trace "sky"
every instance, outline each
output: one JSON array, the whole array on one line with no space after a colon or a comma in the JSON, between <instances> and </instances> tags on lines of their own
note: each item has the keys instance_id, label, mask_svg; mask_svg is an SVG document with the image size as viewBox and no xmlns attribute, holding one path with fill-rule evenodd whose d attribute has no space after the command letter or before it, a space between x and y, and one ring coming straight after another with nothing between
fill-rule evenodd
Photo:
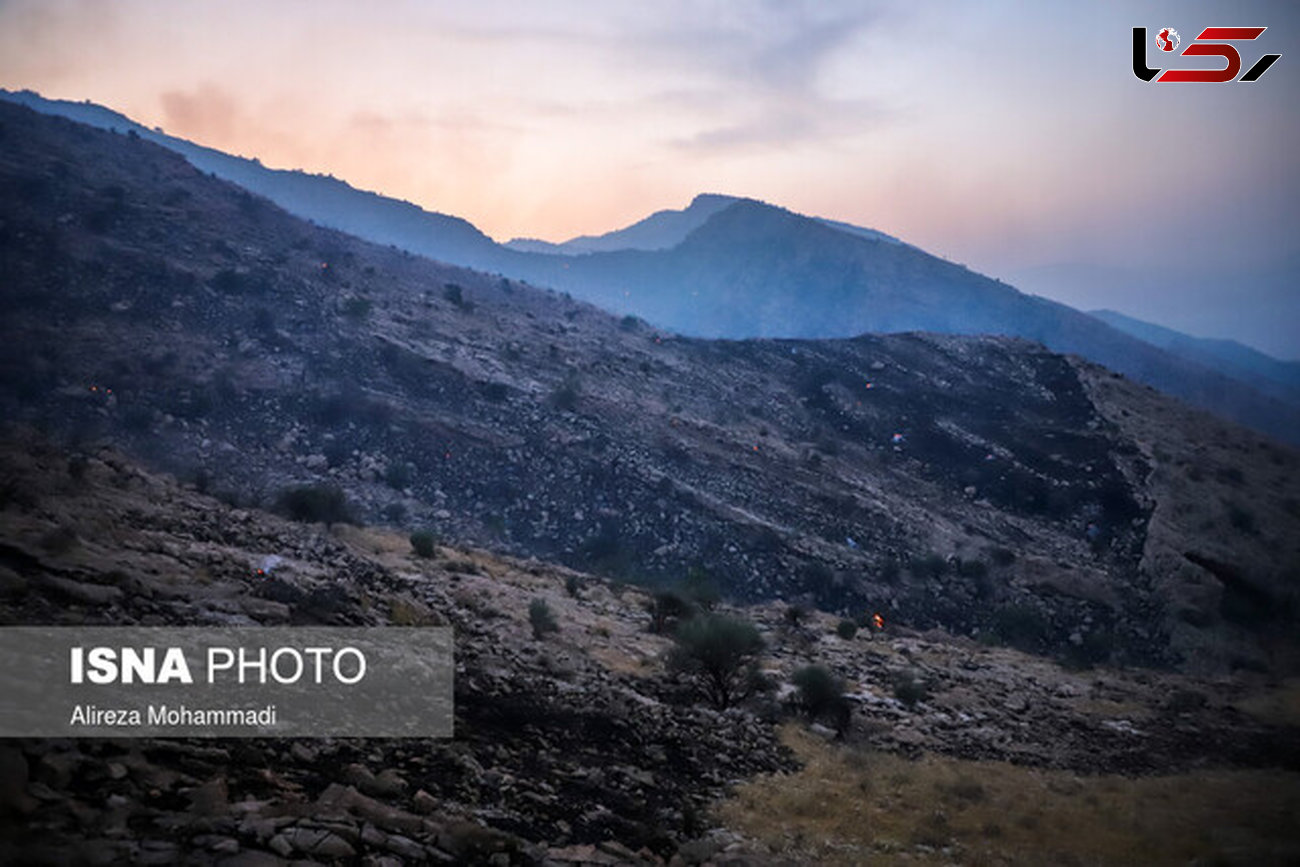
<instances>
[{"instance_id":1,"label":"sky","mask_svg":"<svg viewBox=\"0 0 1300 867\"><path fill-rule=\"evenodd\" d=\"M355 185L468 219L497 240L520 236L558 240L617 229L662 208L682 208L700 191L753 197L797 211L873 227L1029 291L1087 309L1107 307L1198 335L1236 338L1280 357L1300 359L1300 166L1300 4L1281 2L1025 2L784 0L582 0L443 2L411 0L0 0L0 86L104 104L149 126L274 166L331 174ZM1131 29L1148 27L1150 66L1209 67L1220 61L1163 55L1153 45L1156 30L1174 26L1186 45L1209 26L1268 25L1261 39L1240 45L1245 67L1264 52L1284 55L1258 82L1215 85L1142 83L1131 72Z\"/></svg>"}]
</instances>

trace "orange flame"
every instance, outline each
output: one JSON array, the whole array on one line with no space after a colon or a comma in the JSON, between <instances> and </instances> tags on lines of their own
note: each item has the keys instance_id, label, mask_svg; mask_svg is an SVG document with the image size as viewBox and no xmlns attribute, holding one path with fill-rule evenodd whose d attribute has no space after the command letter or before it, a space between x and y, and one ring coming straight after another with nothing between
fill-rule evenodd
<instances>
[{"instance_id":1,"label":"orange flame","mask_svg":"<svg viewBox=\"0 0 1300 867\"><path fill-rule=\"evenodd\" d=\"M879 612L872 615L872 621L875 628L879 630L883 630L884 622L883 617Z\"/></svg>"}]
</instances>

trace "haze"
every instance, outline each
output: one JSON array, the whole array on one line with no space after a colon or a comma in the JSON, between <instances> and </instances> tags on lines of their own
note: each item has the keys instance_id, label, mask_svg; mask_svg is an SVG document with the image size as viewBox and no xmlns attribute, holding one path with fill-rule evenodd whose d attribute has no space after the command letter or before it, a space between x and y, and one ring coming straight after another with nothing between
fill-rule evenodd
<instances>
[{"instance_id":1,"label":"haze","mask_svg":"<svg viewBox=\"0 0 1300 867\"><path fill-rule=\"evenodd\" d=\"M1300 247L1294 214L1300 183L1296 167L1300 13L1288 3L1079 4L847 2L478 3L458 5L411 2L93 2L13 0L0 4L0 84L66 99L90 99L171 133L276 166L319 172L469 220L498 239L525 236L556 240L611 230L706 191L752 196L799 211L877 228L973 268L1084 309L1107 307L1203 336L1233 337L1285 358L1300 358ZM1283 58L1256 84L1161 85L1140 83L1130 72L1130 29L1174 26L1188 42L1203 26L1246 24L1271 28L1243 56L1282 52Z\"/></svg>"}]
</instances>

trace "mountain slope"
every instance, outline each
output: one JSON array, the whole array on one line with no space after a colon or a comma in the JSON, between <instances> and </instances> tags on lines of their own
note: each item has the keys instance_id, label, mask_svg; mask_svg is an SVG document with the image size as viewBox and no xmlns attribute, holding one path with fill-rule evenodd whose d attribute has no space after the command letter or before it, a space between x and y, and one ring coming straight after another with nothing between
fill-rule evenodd
<instances>
[{"instance_id":1,"label":"mountain slope","mask_svg":"<svg viewBox=\"0 0 1300 867\"><path fill-rule=\"evenodd\" d=\"M1061 304L1034 297L873 231L802 216L750 200L703 196L683 211L663 211L623 231L581 241L584 245L657 247L689 234L670 249L621 249L560 256L567 246L524 241L512 248L496 244L464 220L354 189L336 179L275 170L146 129L98 106L42 99L37 94L0 92L0 98L111 129L128 130L183 154L197 167L239 184L314 222L444 261L566 290L615 312L630 314L681 333L709 337L847 337L862 333L915 330L1001 334L1039 340L1055 351L1076 353L1206 409L1292 443L1300 442L1300 404L1255 388L1258 376L1242 381L1245 368L1202 353L1188 358L1157 348Z\"/></svg>"},{"instance_id":2,"label":"mountain slope","mask_svg":"<svg viewBox=\"0 0 1300 867\"><path fill-rule=\"evenodd\" d=\"M1139 388L1095 396L1093 368L1020 340L908 334L829 341L705 341L672 337L543 290L421 259L304 223L153 145L0 104L5 148L0 155L0 275L0 410L77 443L113 442L235 502L271 506L294 485L339 484L358 514L408 528L431 526L452 536L627 578L667 582L704 569L734 598L803 600L846 615L881 609L898 623L1016 642L1039 652L1216 667L1289 664L1300 548L1300 456ZM1179 486L1154 487L1151 466L1169 467ZM1201 504L1196 513L1169 507L1170 490ZM1125 413L1140 416L1146 426L1125 432ZM1163 515L1159 537L1148 532L1149 515Z\"/></svg>"},{"instance_id":3,"label":"mountain slope","mask_svg":"<svg viewBox=\"0 0 1300 867\"><path fill-rule=\"evenodd\" d=\"M1300 362L1280 360L1233 340L1199 338L1108 310L1090 311L1091 315L1122 331L1153 345L1205 366L1216 367L1281 399L1293 402L1300 401Z\"/></svg>"},{"instance_id":4,"label":"mountain slope","mask_svg":"<svg viewBox=\"0 0 1300 867\"><path fill-rule=\"evenodd\" d=\"M1300 434L1300 406L1268 396L1213 368L1214 359L1185 360L1064 305L1021 293L1009 286L903 244L864 239L785 210L742 199L713 216L676 248L662 251L623 251L560 259L533 259L516 263L517 273L537 283L562 287L607 309L631 313L683 333L707 337L748 336L840 337L861 333L923 330L962 334L1007 334L1037 340L1056 351L1078 354L1212 411L1295 443Z\"/></svg>"},{"instance_id":5,"label":"mountain slope","mask_svg":"<svg viewBox=\"0 0 1300 867\"><path fill-rule=\"evenodd\" d=\"M177 152L197 168L244 187L277 203L289 212L323 225L446 261L467 265L490 266L499 252L496 244L471 224L458 217L426 211L409 203L357 189L333 177L266 168L258 160L234 156L147 128L118 113L94 104L45 99L30 91L13 92L0 90L0 99L99 128L134 135Z\"/></svg>"}]
</instances>

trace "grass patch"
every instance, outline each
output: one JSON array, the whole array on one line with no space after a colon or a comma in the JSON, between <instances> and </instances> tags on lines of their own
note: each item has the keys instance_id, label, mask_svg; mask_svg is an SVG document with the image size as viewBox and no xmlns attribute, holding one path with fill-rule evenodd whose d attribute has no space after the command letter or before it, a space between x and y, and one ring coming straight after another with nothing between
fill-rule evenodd
<instances>
[{"instance_id":1,"label":"grass patch","mask_svg":"<svg viewBox=\"0 0 1300 867\"><path fill-rule=\"evenodd\" d=\"M797 773L763 777L741 786L717 809L721 821L801 864L897 864L904 852L910 864L1085 864L1290 863L1300 852L1292 818L1300 811L1300 774L1275 770L1216 770L1155 777L1081 776L1068 771L1022 767L1000 762L978 762L928 755L919 760L827 743L792 725L782 729L782 738L805 766ZM953 846L949 856L936 849Z\"/></svg>"}]
</instances>

